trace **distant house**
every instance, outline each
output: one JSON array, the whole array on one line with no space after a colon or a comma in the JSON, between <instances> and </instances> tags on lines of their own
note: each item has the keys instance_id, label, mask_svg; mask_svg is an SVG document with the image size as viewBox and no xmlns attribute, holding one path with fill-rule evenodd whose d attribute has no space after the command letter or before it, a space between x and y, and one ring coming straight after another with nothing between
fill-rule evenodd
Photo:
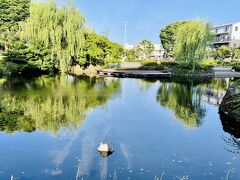
<instances>
[{"instance_id":1,"label":"distant house","mask_svg":"<svg viewBox=\"0 0 240 180\"><path fill-rule=\"evenodd\" d=\"M154 49L153 53L152 53L146 57L144 56L143 55L138 58L139 60L148 59L160 60L164 58L165 51L162 45L160 44L154 44ZM127 44L125 45L125 49L129 50L134 49L136 50L137 48L138 50L139 44L135 45L131 45Z\"/></svg>"},{"instance_id":2,"label":"distant house","mask_svg":"<svg viewBox=\"0 0 240 180\"><path fill-rule=\"evenodd\" d=\"M153 53L149 55L148 59L160 60L164 58L165 51L162 45L160 44L154 44L154 47L155 49Z\"/></svg>"},{"instance_id":3,"label":"distant house","mask_svg":"<svg viewBox=\"0 0 240 180\"><path fill-rule=\"evenodd\" d=\"M216 48L217 48L224 45L226 46L233 47L240 47L240 22L236 23L225 24L212 27L212 31L215 36L214 42L213 43L213 47Z\"/></svg>"}]
</instances>

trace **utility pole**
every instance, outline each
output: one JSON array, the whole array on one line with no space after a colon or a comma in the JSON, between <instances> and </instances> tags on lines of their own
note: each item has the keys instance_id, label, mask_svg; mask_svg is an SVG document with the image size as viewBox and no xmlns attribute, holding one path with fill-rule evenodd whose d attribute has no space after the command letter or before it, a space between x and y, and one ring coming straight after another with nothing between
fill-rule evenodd
<instances>
[{"instance_id":1,"label":"utility pole","mask_svg":"<svg viewBox=\"0 0 240 180\"><path fill-rule=\"evenodd\" d=\"M125 61L127 54L126 56L127 46L127 28L128 22L126 21L122 24L124 24L125 31L124 44L124 50L123 63Z\"/></svg>"},{"instance_id":2,"label":"utility pole","mask_svg":"<svg viewBox=\"0 0 240 180\"><path fill-rule=\"evenodd\" d=\"M128 22L124 22L125 32L125 36L124 43L126 49L127 43L127 28Z\"/></svg>"}]
</instances>

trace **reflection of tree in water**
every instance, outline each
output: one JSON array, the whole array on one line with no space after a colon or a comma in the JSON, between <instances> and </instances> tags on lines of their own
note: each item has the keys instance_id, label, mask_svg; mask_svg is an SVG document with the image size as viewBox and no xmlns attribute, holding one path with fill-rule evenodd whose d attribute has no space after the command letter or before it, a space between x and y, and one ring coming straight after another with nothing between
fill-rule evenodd
<instances>
[{"instance_id":1,"label":"reflection of tree in water","mask_svg":"<svg viewBox=\"0 0 240 180\"><path fill-rule=\"evenodd\" d=\"M140 90L143 92L144 92L150 89L157 81L156 79L139 79L138 82L140 86Z\"/></svg>"},{"instance_id":2,"label":"reflection of tree in water","mask_svg":"<svg viewBox=\"0 0 240 180\"><path fill-rule=\"evenodd\" d=\"M206 110L205 109L201 104L201 92L199 88L195 87L194 87L190 84L168 83L163 83L160 88L158 92L158 96L157 99L163 106L172 110L175 112L175 116L182 122L186 125L190 127L199 127L202 123L202 119L204 118Z\"/></svg>"},{"instance_id":3,"label":"reflection of tree in water","mask_svg":"<svg viewBox=\"0 0 240 180\"><path fill-rule=\"evenodd\" d=\"M220 116L223 128L224 131L230 134L230 136L229 137L223 136L222 137L223 140L229 147L226 148L226 150L233 153L240 154L240 122L236 120L235 120L228 115L221 112L220 111Z\"/></svg>"},{"instance_id":4,"label":"reflection of tree in water","mask_svg":"<svg viewBox=\"0 0 240 180\"><path fill-rule=\"evenodd\" d=\"M67 128L76 129L84 120L88 111L99 106L105 105L112 96L120 91L120 80L108 80L100 78L77 78L62 76L49 78L45 77L39 78L33 81L6 81L2 86L0 106L0 130L10 133L17 131L22 131L31 132L36 130L34 129L53 131L56 133L62 128Z\"/></svg>"},{"instance_id":5,"label":"reflection of tree in water","mask_svg":"<svg viewBox=\"0 0 240 180\"><path fill-rule=\"evenodd\" d=\"M231 82L230 79L214 79L210 82L212 83L205 83L200 85L200 86L202 90L203 96L202 95L202 100L210 104L216 105L219 106L222 101L222 100L226 93L226 91L229 86Z\"/></svg>"}]
</instances>

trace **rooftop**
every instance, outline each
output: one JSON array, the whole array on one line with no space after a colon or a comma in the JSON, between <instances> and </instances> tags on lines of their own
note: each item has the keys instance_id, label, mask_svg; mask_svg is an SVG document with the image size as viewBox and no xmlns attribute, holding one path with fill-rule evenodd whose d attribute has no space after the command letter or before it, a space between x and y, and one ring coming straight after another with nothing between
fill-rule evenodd
<instances>
[{"instance_id":1,"label":"rooftop","mask_svg":"<svg viewBox=\"0 0 240 180\"><path fill-rule=\"evenodd\" d=\"M232 26L234 24L240 23L240 22L236 22L234 23L222 24L213 26L213 28L222 27L228 26Z\"/></svg>"}]
</instances>

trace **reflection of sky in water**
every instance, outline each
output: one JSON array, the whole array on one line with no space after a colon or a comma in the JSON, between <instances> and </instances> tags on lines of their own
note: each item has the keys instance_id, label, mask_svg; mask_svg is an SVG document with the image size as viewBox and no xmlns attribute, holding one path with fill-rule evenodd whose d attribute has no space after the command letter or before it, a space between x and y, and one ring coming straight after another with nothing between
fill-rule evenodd
<instances>
[{"instance_id":1,"label":"reflection of sky in water","mask_svg":"<svg viewBox=\"0 0 240 180\"><path fill-rule=\"evenodd\" d=\"M201 120L202 123L200 127L192 127L180 120L176 118L176 110L174 106L165 107L158 101L159 91L163 84L158 82L146 82L141 80L129 79L121 79L121 93L114 98L108 100L107 104L101 107L97 107L86 115L86 119L80 128L74 132L64 129L57 134L41 131L30 133L17 132L10 135L0 132L0 179L10 179L11 175L18 179L162 179L179 179L183 178L196 179L238 179L240 167L239 160L240 156L226 150L227 144L221 137L230 137L230 135L224 132L218 113L218 106L207 101L206 98L200 102L206 111L205 116ZM97 151L99 142L112 142L115 152L107 158L102 158ZM215 83L208 85L198 85L193 89L203 89L216 87ZM186 109L195 111L189 107L189 99L181 105ZM181 86L177 86L177 90L188 94L188 90L184 87L182 91ZM200 93L201 98L208 95L205 91ZM174 86L167 90L175 91ZM182 102L182 98L178 99ZM217 86L220 93L220 88Z\"/></svg>"}]
</instances>

